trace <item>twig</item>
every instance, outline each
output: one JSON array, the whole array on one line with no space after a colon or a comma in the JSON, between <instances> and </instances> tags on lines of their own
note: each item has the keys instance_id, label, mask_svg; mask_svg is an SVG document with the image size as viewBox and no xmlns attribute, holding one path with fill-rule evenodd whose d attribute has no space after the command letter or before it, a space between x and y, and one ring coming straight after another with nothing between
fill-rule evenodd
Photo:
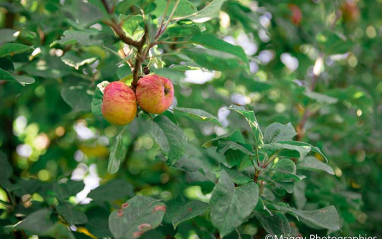
<instances>
[{"instance_id":1,"label":"twig","mask_svg":"<svg viewBox=\"0 0 382 239\"><path fill-rule=\"evenodd\" d=\"M121 40L125 43L132 46L137 47L139 46L140 42L135 41L132 39L128 37L124 34L123 30L120 25L115 22L115 20L111 20L111 22L107 21L104 21L104 23L110 26L118 36L120 40Z\"/></svg>"},{"instance_id":2,"label":"twig","mask_svg":"<svg viewBox=\"0 0 382 239\"><path fill-rule=\"evenodd\" d=\"M168 0L166 5L164 13L159 27L158 31L155 36L155 40L156 39L160 36L162 32L162 28L163 26L164 20L166 16L170 2L172 0Z\"/></svg>"},{"instance_id":3,"label":"twig","mask_svg":"<svg viewBox=\"0 0 382 239\"><path fill-rule=\"evenodd\" d=\"M111 10L108 5L106 1L107 0L102 0L102 3L106 10L109 14L112 13Z\"/></svg>"},{"instance_id":4,"label":"twig","mask_svg":"<svg viewBox=\"0 0 382 239\"><path fill-rule=\"evenodd\" d=\"M177 0L175 3L174 7L170 15L163 28L163 30L161 29L160 28L161 32L156 38L156 39L160 37L163 34L167 27L170 21L171 21L174 14L180 1L181 0Z\"/></svg>"},{"instance_id":5,"label":"twig","mask_svg":"<svg viewBox=\"0 0 382 239\"><path fill-rule=\"evenodd\" d=\"M137 48L137 54L135 63L133 71L133 81L131 85L131 86L134 92L135 91L139 78L139 73L141 66L145 59L145 54L143 54L143 48L145 44L147 37L148 33L148 29L146 23L145 25L145 31L143 36Z\"/></svg>"}]
</instances>

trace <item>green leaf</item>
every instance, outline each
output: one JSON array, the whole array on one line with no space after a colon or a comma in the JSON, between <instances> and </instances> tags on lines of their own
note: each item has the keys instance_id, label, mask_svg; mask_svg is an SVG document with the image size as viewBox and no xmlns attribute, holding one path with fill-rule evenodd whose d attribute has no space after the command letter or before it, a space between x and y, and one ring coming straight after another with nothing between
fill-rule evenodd
<instances>
[{"instance_id":1,"label":"green leaf","mask_svg":"<svg viewBox=\"0 0 382 239\"><path fill-rule=\"evenodd\" d=\"M25 86L27 84L31 84L35 83L35 79L31 77L22 75L17 75L13 77L17 80L15 81L18 81L21 85Z\"/></svg>"},{"instance_id":2,"label":"green leaf","mask_svg":"<svg viewBox=\"0 0 382 239\"><path fill-rule=\"evenodd\" d=\"M253 111L245 110L245 108L234 105L233 105L228 108L230 110L234 110L244 116L253 132L255 141L256 141L256 145L254 146L258 147L264 144L263 138L264 138L263 134L258 123L255 115Z\"/></svg>"},{"instance_id":3,"label":"green leaf","mask_svg":"<svg viewBox=\"0 0 382 239\"><path fill-rule=\"evenodd\" d=\"M88 209L87 208L86 214L88 221L85 225L85 226L89 231L92 234L98 238L111 238L112 236L108 226L108 218L110 214L110 210L100 206L93 206ZM107 193L109 192L104 192Z\"/></svg>"},{"instance_id":4,"label":"green leaf","mask_svg":"<svg viewBox=\"0 0 382 239\"><path fill-rule=\"evenodd\" d=\"M104 81L100 83L98 83L96 88L92 99L91 105L91 109L92 113L96 116L102 116L102 110L103 96L103 92L105 88L109 83L108 81Z\"/></svg>"},{"instance_id":5,"label":"green leaf","mask_svg":"<svg viewBox=\"0 0 382 239\"><path fill-rule=\"evenodd\" d=\"M4 43L11 42L15 40L16 40L17 36L16 38L15 34L17 31L13 29L0 29L0 37L1 35L0 41L0 45L3 45Z\"/></svg>"},{"instance_id":6,"label":"green leaf","mask_svg":"<svg viewBox=\"0 0 382 239\"><path fill-rule=\"evenodd\" d=\"M44 56L44 61L33 61L23 67L23 71L27 72L29 76L30 75L42 77L42 78L55 79L55 80L63 77L71 73L72 68L63 63L59 57L48 56Z\"/></svg>"},{"instance_id":7,"label":"green leaf","mask_svg":"<svg viewBox=\"0 0 382 239\"><path fill-rule=\"evenodd\" d=\"M214 0L201 10L191 15L180 18L181 19L189 19L193 21L198 23L202 23L210 20L218 16L219 16L220 11L221 7L226 0Z\"/></svg>"},{"instance_id":8,"label":"green leaf","mask_svg":"<svg viewBox=\"0 0 382 239\"><path fill-rule=\"evenodd\" d=\"M195 24L183 24L178 22L178 24L174 24L168 27L164 35L164 36L179 37L192 36L200 33L201 31L201 29Z\"/></svg>"},{"instance_id":9,"label":"green leaf","mask_svg":"<svg viewBox=\"0 0 382 239\"><path fill-rule=\"evenodd\" d=\"M294 208L286 207L285 206L273 205L277 210L290 213L291 215L296 217L298 220L298 216L299 217L305 220L302 222L306 221L308 226L313 225L322 228L331 230L336 231L340 229L339 218L336 208L333 206L326 207L321 209L310 211L298 210Z\"/></svg>"},{"instance_id":10,"label":"green leaf","mask_svg":"<svg viewBox=\"0 0 382 239\"><path fill-rule=\"evenodd\" d=\"M335 54L343 54L350 51L354 46L354 42L351 41L345 37L345 36L338 32L332 31L325 31L318 34L316 36L319 48L328 55Z\"/></svg>"},{"instance_id":11,"label":"green leaf","mask_svg":"<svg viewBox=\"0 0 382 239\"><path fill-rule=\"evenodd\" d=\"M174 164L177 160L181 158L184 153L185 153L187 145L187 138L179 127L166 117L159 115L152 120L148 120L149 124L149 134L153 137L155 141L159 146L163 154L167 157L167 161L168 165Z\"/></svg>"},{"instance_id":12,"label":"green leaf","mask_svg":"<svg viewBox=\"0 0 382 239\"><path fill-rule=\"evenodd\" d=\"M296 205L297 207L297 209L302 209L305 205L307 203L307 199L305 195L306 187L306 185L304 181L300 181L296 183L295 186L293 193L293 197Z\"/></svg>"},{"instance_id":13,"label":"green leaf","mask_svg":"<svg viewBox=\"0 0 382 239\"><path fill-rule=\"evenodd\" d=\"M118 12L123 13L128 11L130 7L138 3L139 2L141 1L139 0L131 0L127 1L120 1L117 6L116 8Z\"/></svg>"},{"instance_id":14,"label":"green leaf","mask_svg":"<svg viewBox=\"0 0 382 239\"><path fill-rule=\"evenodd\" d=\"M88 111L92 108L91 107L92 96L86 85L67 85L63 87L61 91L61 95L65 102L69 104L72 108L73 112L77 112Z\"/></svg>"},{"instance_id":15,"label":"green leaf","mask_svg":"<svg viewBox=\"0 0 382 239\"><path fill-rule=\"evenodd\" d=\"M231 177L235 184L239 184L239 185L248 183L252 181L252 179L248 177L243 175L236 167L230 168L223 166L225 165L221 165L219 166L223 169L222 170L226 171L229 176Z\"/></svg>"},{"instance_id":16,"label":"green leaf","mask_svg":"<svg viewBox=\"0 0 382 239\"><path fill-rule=\"evenodd\" d=\"M102 16L105 18L107 18L109 14L102 3L102 0L88 0L88 2L94 5L102 12ZM131 2L133 1L129 1L127 2ZM106 1L107 3L109 2L107 1Z\"/></svg>"},{"instance_id":17,"label":"green leaf","mask_svg":"<svg viewBox=\"0 0 382 239\"><path fill-rule=\"evenodd\" d=\"M163 68L155 69L157 68L153 68L149 70L152 70L156 74L162 76L163 76L171 80L173 84L180 84L180 83L184 78L185 80L185 73L181 71L175 70L171 68Z\"/></svg>"},{"instance_id":18,"label":"green leaf","mask_svg":"<svg viewBox=\"0 0 382 239\"><path fill-rule=\"evenodd\" d=\"M273 123L266 128L264 136L264 142L267 143L273 143L281 141L287 141L292 140L293 137L297 134L293 126L289 123L284 125L279 123Z\"/></svg>"},{"instance_id":19,"label":"green leaf","mask_svg":"<svg viewBox=\"0 0 382 239\"><path fill-rule=\"evenodd\" d=\"M305 147L310 147L310 150L313 152L320 154L326 161L327 163L328 161L328 159L326 157L321 151L318 147L313 146L308 143L297 141L281 141L278 143L282 144L286 144L298 146Z\"/></svg>"},{"instance_id":20,"label":"green leaf","mask_svg":"<svg viewBox=\"0 0 382 239\"><path fill-rule=\"evenodd\" d=\"M127 16L120 16L120 18L124 18L120 21L123 22L122 27L122 28L127 35L129 37L135 40L139 40L142 36L144 33L144 24L142 15L131 15Z\"/></svg>"},{"instance_id":21,"label":"green leaf","mask_svg":"<svg viewBox=\"0 0 382 239\"><path fill-rule=\"evenodd\" d=\"M77 43L85 46L98 45L102 45L104 41L97 39L95 39L95 35L96 37L98 33L96 30L92 29L90 30L82 31L70 30L66 30L60 40L55 41L50 45L51 47L58 43L59 44L68 45Z\"/></svg>"},{"instance_id":22,"label":"green leaf","mask_svg":"<svg viewBox=\"0 0 382 239\"><path fill-rule=\"evenodd\" d=\"M77 0L73 1L71 12L75 19L75 23L79 25L82 29L101 20L103 16L103 14L100 9L95 6L95 5L85 2L81 0Z\"/></svg>"},{"instance_id":23,"label":"green leaf","mask_svg":"<svg viewBox=\"0 0 382 239\"><path fill-rule=\"evenodd\" d=\"M286 143L285 142L296 142L294 141L285 141L282 143L283 141L281 141L277 143L263 144L265 145L261 146L261 150L266 152L269 156L273 154L275 154L287 157L298 157L301 159L305 158L307 154L311 151L311 145L297 145Z\"/></svg>"},{"instance_id":24,"label":"green leaf","mask_svg":"<svg viewBox=\"0 0 382 239\"><path fill-rule=\"evenodd\" d=\"M90 64L94 62L97 58L95 57L89 57L85 59L81 57L77 56L78 55L73 52L67 52L63 57L62 55L61 60L67 65L73 67L78 70L80 66L82 66L86 64Z\"/></svg>"},{"instance_id":25,"label":"green leaf","mask_svg":"<svg viewBox=\"0 0 382 239\"><path fill-rule=\"evenodd\" d=\"M277 212L270 214L264 210L260 214L258 211L255 215L256 217L267 232L273 235L288 236L291 234L291 228L288 219L281 213Z\"/></svg>"},{"instance_id":26,"label":"green leaf","mask_svg":"<svg viewBox=\"0 0 382 239\"><path fill-rule=\"evenodd\" d=\"M74 207L67 203L63 203L65 204L61 204L56 207L57 212L62 215L65 219L70 225L74 225L83 224L87 222L88 220L86 216L83 212L80 211L75 209Z\"/></svg>"},{"instance_id":27,"label":"green leaf","mask_svg":"<svg viewBox=\"0 0 382 239\"><path fill-rule=\"evenodd\" d=\"M256 217L267 232L272 234L273 235L282 235L286 236L291 234L291 230L288 219L281 213L277 212L271 215L263 214L260 213L256 214Z\"/></svg>"},{"instance_id":28,"label":"green leaf","mask_svg":"<svg viewBox=\"0 0 382 239\"><path fill-rule=\"evenodd\" d=\"M0 80L3 80L17 82L24 86L27 84L31 84L35 82L34 78L26 76L20 75L13 76L12 74L7 71L4 70L0 68Z\"/></svg>"},{"instance_id":29,"label":"green leaf","mask_svg":"<svg viewBox=\"0 0 382 239\"><path fill-rule=\"evenodd\" d=\"M14 76L7 71L4 70L0 68L0 80L11 81L17 82L17 81Z\"/></svg>"},{"instance_id":30,"label":"green leaf","mask_svg":"<svg viewBox=\"0 0 382 239\"><path fill-rule=\"evenodd\" d=\"M203 110L199 109L185 108L177 107L173 110L176 112L179 112L184 114L188 116L193 119L205 121L212 121L220 125L221 125L218 119L214 116Z\"/></svg>"},{"instance_id":31,"label":"green leaf","mask_svg":"<svg viewBox=\"0 0 382 239\"><path fill-rule=\"evenodd\" d=\"M22 221L13 226L17 229L21 230L25 230L31 233L39 235L45 235L49 233L49 231L53 229L54 225L50 218L52 211L49 209L41 209L30 214Z\"/></svg>"},{"instance_id":32,"label":"green leaf","mask_svg":"<svg viewBox=\"0 0 382 239\"><path fill-rule=\"evenodd\" d=\"M338 99L320 93L308 91L306 91L305 90L304 95L311 99L316 101L320 103L334 104L335 103L339 100Z\"/></svg>"},{"instance_id":33,"label":"green leaf","mask_svg":"<svg viewBox=\"0 0 382 239\"><path fill-rule=\"evenodd\" d=\"M304 178L306 177L304 176L300 176L296 175L296 167L295 163L291 160L287 159L282 159L275 163L270 172L272 172L272 177L271 175L272 180L276 181L285 182L295 181L299 181Z\"/></svg>"},{"instance_id":34,"label":"green leaf","mask_svg":"<svg viewBox=\"0 0 382 239\"><path fill-rule=\"evenodd\" d=\"M296 168L306 170L320 171L324 171L328 173L329 174L334 175L334 171L333 171L332 167L325 163L312 156L309 156L299 161Z\"/></svg>"},{"instance_id":35,"label":"green leaf","mask_svg":"<svg viewBox=\"0 0 382 239\"><path fill-rule=\"evenodd\" d=\"M88 195L88 197L93 199L95 201L112 201L120 199L123 199L127 197L132 197L134 196L133 187L126 181L122 179L115 179L110 181L105 184L101 185L95 189L91 191Z\"/></svg>"},{"instance_id":36,"label":"green leaf","mask_svg":"<svg viewBox=\"0 0 382 239\"><path fill-rule=\"evenodd\" d=\"M281 193L284 194L285 194L285 191L289 193L293 193L294 189L295 182L291 181L285 181L279 180L281 181L271 179L271 178L260 176L259 178L270 184L274 184L276 186L276 190L280 191L280 189L284 190L286 190Z\"/></svg>"},{"instance_id":37,"label":"green leaf","mask_svg":"<svg viewBox=\"0 0 382 239\"><path fill-rule=\"evenodd\" d=\"M217 151L222 154L224 154L229 150L237 150L242 152L246 155L254 156L257 155L250 150L252 150L250 145L246 144L241 144L231 141L228 141L224 142L219 142L219 143Z\"/></svg>"},{"instance_id":38,"label":"green leaf","mask_svg":"<svg viewBox=\"0 0 382 239\"><path fill-rule=\"evenodd\" d=\"M12 56L16 54L22 53L24 52L33 49L29 46L17 43L6 43L0 47L0 57L8 56L8 55Z\"/></svg>"},{"instance_id":39,"label":"green leaf","mask_svg":"<svg viewBox=\"0 0 382 239\"><path fill-rule=\"evenodd\" d=\"M126 127L124 127L117 136L110 154L108 164L108 173L113 174L117 172L118 172L120 165L121 161L124 159L126 152L126 150L123 143L123 134Z\"/></svg>"},{"instance_id":40,"label":"green leaf","mask_svg":"<svg viewBox=\"0 0 382 239\"><path fill-rule=\"evenodd\" d=\"M215 186L210 200L211 210L211 220L214 226L218 228L221 235L223 237L245 222L256 206L259 196L259 190L257 185L253 182L243 185L239 187L235 187L232 180L225 171L221 171L219 183Z\"/></svg>"},{"instance_id":41,"label":"green leaf","mask_svg":"<svg viewBox=\"0 0 382 239\"><path fill-rule=\"evenodd\" d=\"M245 144L245 140L240 130L237 129L233 131L233 132L222 135L208 141L201 146L207 148L208 148L212 146L217 146L219 141L219 140L230 141L237 142L235 143Z\"/></svg>"},{"instance_id":42,"label":"green leaf","mask_svg":"<svg viewBox=\"0 0 382 239\"><path fill-rule=\"evenodd\" d=\"M249 65L247 57L242 47L233 45L219 38L212 34L206 33L208 34L203 34L195 35L188 41L190 42L201 45L209 49L216 50L228 53L236 56L241 59L241 60L245 65L245 69L249 71Z\"/></svg>"},{"instance_id":43,"label":"green leaf","mask_svg":"<svg viewBox=\"0 0 382 239\"><path fill-rule=\"evenodd\" d=\"M215 70L224 71L242 68L246 68L245 62L235 55L221 51L208 49L196 48L189 48L181 50L181 52L190 58L199 65L207 68L211 70Z\"/></svg>"},{"instance_id":44,"label":"green leaf","mask_svg":"<svg viewBox=\"0 0 382 239\"><path fill-rule=\"evenodd\" d=\"M49 232L48 235L53 238L68 239L77 239L79 238L75 238L71 231L69 229L68 231L67 225L62 224L64 223L57 222Z\"/></svg>"},{"instance_id":45,"label":"green leaf","mask_svg":"<svg viewBox=\"0 0 382 239\"><path fill-rule=\"evenodd\" d=\"M191 2L186 0L180 0L176 9L174 13L173 17L181 17L189 15L195 13L197 10L196 6ZM155 2L156 8L152 13L152 14L157 16L158 17L162 17L164 13L167 4L167 0L156 0ZM169 17L175 5L175 1L170 1L166 15L168 17Z\"/></svg>"},{"instance_id":46,"label":"green leaf","mask_svg":"<svg viewBox=\"0 0 382 239\"><path fill-rule=\"evenodd\" d=\"M0 183L7 180L11 177L13 170L11 165L8 160L6 155L4 153L0 152Z\"/></svg>"},{"instance_id":47,"label":"green leaf","mask_svg":"<svg viewBox=\"0 0 382 239\"><path fill-rule=\"evenodd\" d=\"M189 220L197 216L202 214L208 209L209 205L210 204L202 202L200 201L195 200L191 201L179 208L178 209L173 218L172 223L175 229L181 222Z\"/></svg>"},{"instance_id":48,"label":"green leaf","mask_svg":"<svg viewBox=\"0 0 382 239\"><path fill-rule=\"evenodd\" d=\"M58 183L54 184L53 189L57 195L58 199L63 200L65 200L72 196L76 196L76 194L83 190L85 186L84 182L82 181L76 181L70 180L64 183Z\"/></svg>"},{"instance_id":49,"label":"green leaf","mask_svg":"<svg viewBox=\"0 0 382 239\"><path fill-rule=\"evenodd\" d=\"M166 206L162 203L152 198L143 196L136 196L125 203L123 208L117 211L114 211L109 217L109 228L113 235L117 239L131 239L140 237L144 232L154 229L160 225L166 210Z\"/></svg>"}]
</instances>

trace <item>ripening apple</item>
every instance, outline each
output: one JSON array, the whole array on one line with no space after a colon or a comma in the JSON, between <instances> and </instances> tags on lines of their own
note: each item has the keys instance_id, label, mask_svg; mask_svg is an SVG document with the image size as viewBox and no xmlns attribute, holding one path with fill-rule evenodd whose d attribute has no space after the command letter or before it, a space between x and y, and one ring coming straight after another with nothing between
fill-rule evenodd
<instances>
[{"instance_id":1,"label":"ripening apple","mask_svg":"<svg viewBox=\"0 0 382 239\"><path fill-rule=\"evenodd\" d=\"M302 13L300 9L297 5L293 4L288 4L288 8L290 9L291 13L291 20L293 24L298 25L299 25L302 19Z\"/></svg>"},{"instance_id":2,"label":"ripening apple","mask_svg":"<svg viewBox=\"0 0 382 239\"><path fill-rule=\"evenodd\" d=\"M147 75L140 79L137 84L136 91L136 95L138 104L141 108L147 112L157 114L161 114L171 106L173 101L174 95L174 88L172 82L167 78L153 74Z\"/></svg>"},{"instance_id":3,"label":"ripening apple","mask_svg":"<svg viewBox=\"0 0 382 239\"><path fill-rule=\"evenodd\" d=\"M341 6L342 16L345 22L353 22L359 19L360 14L358 6L352 1L347 1Z\"/></svg>"},{"instance_id":4,"label":"ripening apple","mask_svg":"<svg viewBox=\"0 0 382 239\"><path fill-rule=\"evenodd\" d=\"M137 104L135 95L132 89L124 83L119 81L117 81L108 84L105 89L104 92L102 107L102 113L105 119L109 122L115 125L124 125L128 124L132 122L136 116L137 112Z\"/></svg>"}]
</instances>

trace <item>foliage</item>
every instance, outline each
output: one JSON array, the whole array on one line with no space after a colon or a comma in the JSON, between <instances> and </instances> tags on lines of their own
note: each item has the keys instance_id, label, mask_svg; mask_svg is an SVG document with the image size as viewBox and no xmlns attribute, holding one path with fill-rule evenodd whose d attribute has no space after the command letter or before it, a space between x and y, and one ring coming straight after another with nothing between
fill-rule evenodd
<instances>
[{"instance_id":1,"label":"foliage","mask_svg":"<svg viewBox=\"0 0 382 239\"><path fill-rule=\"evenodd\" d=\"M163 0L149 1L55 0L21 1L0 1L0 118L0 210L0 238L28 238L34 234L42 238L198 238L261 238L268 234L291 236L314 234L321 235L381 235L381 213L378 200L382 194L381 177L381 95L382 91L381 41L380 1L365 0L357 2L360 15L350 16L343 7L344 1L241 1ZM147 70L171 79L175 87L175 100L172 107L161 115L153 115L140 110L132 123L123 127L111 125L103 119L101 110L103 90L109 82L121 80L134 87ZM294 22L289 3L301 10L303 20Z\"/></svg>"}]
</instances>

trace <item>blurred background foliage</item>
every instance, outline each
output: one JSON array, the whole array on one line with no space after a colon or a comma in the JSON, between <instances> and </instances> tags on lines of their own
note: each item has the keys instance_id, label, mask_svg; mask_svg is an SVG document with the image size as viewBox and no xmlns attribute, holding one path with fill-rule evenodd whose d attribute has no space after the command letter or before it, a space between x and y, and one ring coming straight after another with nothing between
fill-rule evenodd
<instances>
[{"instance_id":1,"label":"blurred background foliage","mask_svg":"<svg viewBox=\"0 0 382 239\"><path fill-rule=\"evenodd\" d=\"M151 61L144 63L154 68L173 67L172 78L175 85L176 106L202 109L218 117L222 127L210 122L195 121L176 113L164 113L171 118L175 117L191 143L176 168L167 166L158 155L159 148L147 133L144 121L136 120L128 127L123 139L126 157L118 173L113 175L107 174L107 162L112 144L120 129L91 114L91 103L96 85L104 80L115 81L127 76L131 71L117 53L121 43L116 40L111 29L100 20L103 14L98 1L88 0L96 14L83 11L82 1L56 0L0 1L0 45L12 42L30 46L17 54L0 53L1 78L5 77L3 71L12 72L22 84L0 80L0 135L1 179L11 177L0 189L0 225L14 224L27 215L39 209L54 205L61 199L69 203L55 209L71 225L77 225L75 236L84 239L86 234L99 238L111 236L106 225L110 210L136 194L156 197L166 202L183 194L190 199L206 200L215 183L205 180L206 175L196 170L190 173L190 161L207 172L213 172L221 156L212 150L199 147L208 140L238 128L244 131L244 122L240 117L224 109L231 104L242 105L256 113L260 126L265 127L273 122L292 123L300 134L298 138L321 148L335 172L335 176L313 171L298 186L305 194L284 195L284 201L305 209L334 205L340 214L342 229L334 234L347 236L361 234L382 236L382 213L379 200L382 196L381 172L382 160L382 80L382 0L367 0L351 2L310 0L306 1L225 1L216 19L198 25L179 22L170 26L162 37L175 43L158 46L151 51ZM243 48L249 60L249 71L244 70L234 62L217 58L209 59L204 51L187 52L188 40L204 27L205 31ZM137 18L141 7L146 14L161 15L160 7L167 1L116 1L116 13ZM131 18L125 22L132 38L141 36L143 28ZM192 223L182 223L177 235L187 239ZM254 236L259 231L255 224L247 223L242 230ZM7 238L22 238L22 233L9 234L5 226L0 233ZM84 35L73 40L67 30L82 31ZM297 6L302 17L300 21L294 18L291 6ZM313 230L297 222L299 231L304 235ZM200 10L208 1L190 0ZM209 225L207 218L199 217L195 223ZM171 227L164 227L165 233L169 235L175 233ZM202 70L203 61L213 65ZM70 211L73 215L65 216L64 211ZM188 64L190 58L197 63Z\"/></svg>"}]
</instances>

